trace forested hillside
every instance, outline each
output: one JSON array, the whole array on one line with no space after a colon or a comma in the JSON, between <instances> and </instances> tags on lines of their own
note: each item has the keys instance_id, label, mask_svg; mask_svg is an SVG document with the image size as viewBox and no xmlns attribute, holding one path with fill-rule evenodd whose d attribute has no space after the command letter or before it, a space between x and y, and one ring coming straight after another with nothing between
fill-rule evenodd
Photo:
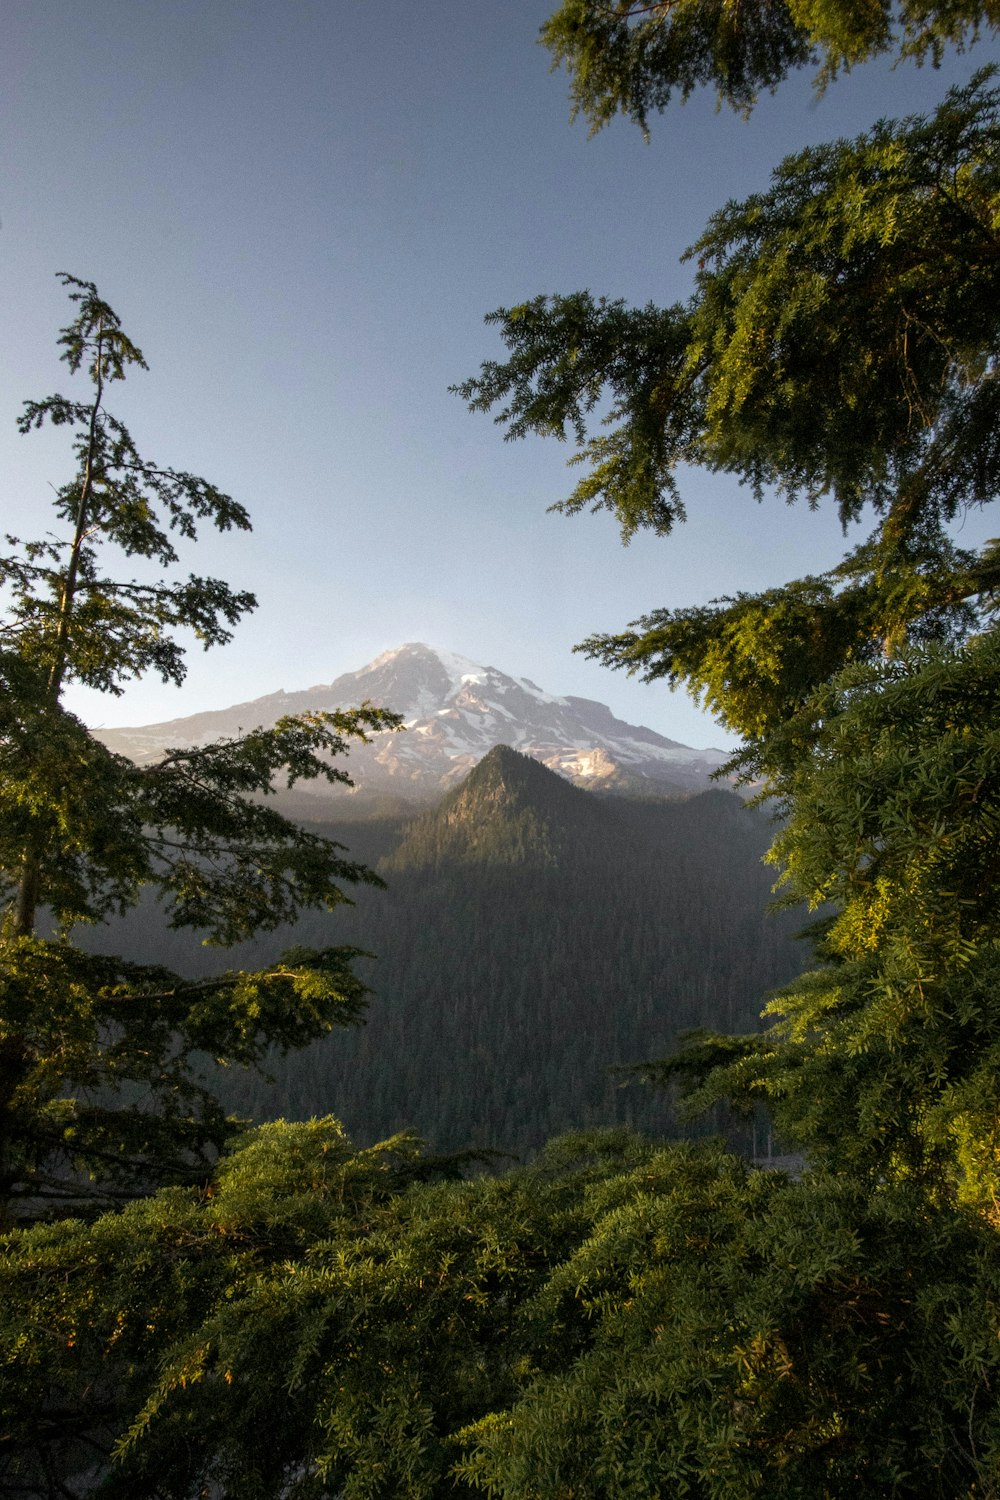
<instances>
[{"instance_id":1,"label":"forested hillside","mask_svg":"<svg viewBox=\"0 0 1000 1500\"><path fill-rule=\"evenodd\" d=\"M791 938L801 916L766 917L772 878L760 862L772 830L766 818L723 789L673 803L593 796L514 750L495 749L437 810L410 821L385 819L322 832L350 840L352 851L375 865L388 889L358 892L355 907L305 915L295 927L225 956L165 930L149 909L91 935L90 941L194 975L234 961L263 965L292 940L320 948L333 941L352 944L378 955L359 969L373 990L364 1027L339 1032L269 1064L274 1082L232 1070L221 1075L220 1094L231 1109L258 1119L336 1114L362 1143L410 1126L444 1150L480 1145L524 1154L565 1129L627 1122L656 1133L681 1130L661 1093L623 1084L608 1068L665 1054L688 1027L755 1030L765 992L799 973L809 954ZM754 1130L726 1122L735 1138L752 1150Z\"/></svg>"}]
</instances>

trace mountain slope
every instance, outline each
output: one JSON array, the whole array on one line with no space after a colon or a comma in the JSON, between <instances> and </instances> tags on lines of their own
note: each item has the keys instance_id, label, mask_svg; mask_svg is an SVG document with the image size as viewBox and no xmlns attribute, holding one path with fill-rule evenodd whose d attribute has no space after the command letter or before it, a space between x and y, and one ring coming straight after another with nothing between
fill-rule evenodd
<instances>
[{"instance_id":1,"label":"mountain slope","mask_svg":"<svg viewBox=\"0 0 1000 1500\"><path fill-rule=\"evenodd\" d=\"M406 732L379 736L371 745L353 749L348 767L365 796L393 796L413 801L432 801L460 781L496 744L509 744L582 787L618 789L647 786L661 793L685 794L704 787L711 772L727 758L721 751L690 749L647 728L619 721L606 706L592 700L548 694L527 678L516 678L451 653L412 643L382 655L358 671L342 675L332 683L290 693L283 691L228 708L139 728L95 730L108 746L141 762L158 756L167 747L201 743L271 724L284 714L354 706L366 699L403 715ZM344 789L299 785L296 801L305 815L320 802L327 807L350 796Z\"/></svg>"},{"instance_id":2,"label":"mountain slope","mask_svg":"<svg viewBox=\"0 0 1000 1500\"><path fill-rule=\"evenodd\" d=\"M317 947L348 942L376 954L365 976L373 990L366 1026L271 1062L273 1084L228 1072L220 1087L232 1110L259 1118L336 1113L358 1140L371 1141L410 1125L445 1149L474 1145L526 1152L569 1127L627 1122L651 1132L676 1131L663 1098L642 1088L621 1089L607 1068L667 1053L684 1029L701 1026L728 1031L754 1029L766 992L802 970L805 954L790 938L796 915L766 916L771 881L760 860L770 838L767 820L724 789L666 802L589 795L518 752L499 747L431 812L406 820L327 826L358 857L375 861L389 888L359 891L355 908L306 916L294 929L225 956L168 931L153 907L99 938L110 950L162 961L191 974L267 962L292 941Z\"/></svg>"},{"instance_id":3,"label":"mountain slope","mask_svg":"<svg viewBox=\"0 0 1000 1500\"><path fill-rule=\"evenodd\" d=\"M569 1128L626 1122L653 1133L677 1133L666 1099L641 1087L623 1089L608 1068L669 1053L682 1031L700 1026L727 1031L755 1030L766 992L801 972L805 956L791 934L801 921L795 914L767 915L771 880L760 859L770 839L767 822L730 792L714 791L658 806L617 797L594 798L536 766L529 778L510 752L495 753L452 801L404 827L399 847L379 864L389 890L371 896L340 925L344 937L376 953L369 979L374 991L365 1028L275 1063L276 1084L232 1097L257 1115L335 1113L366 1139L410 1125L445 1149L473 1145L525 1152ZM321 923L299 935L316 942L329 928Z\"/></svg>"}]
</instances>

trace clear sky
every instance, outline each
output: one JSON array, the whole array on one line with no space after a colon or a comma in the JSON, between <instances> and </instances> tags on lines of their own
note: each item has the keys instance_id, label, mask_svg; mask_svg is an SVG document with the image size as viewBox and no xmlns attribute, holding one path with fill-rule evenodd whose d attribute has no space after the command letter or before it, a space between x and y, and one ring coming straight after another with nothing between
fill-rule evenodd
<instances>
[{"instance_id":1,"label":"clear sky","mask_svg":"<svg viewBox=\"0 0 1000 1500\"><path fill-rule=\"evenodd\" d=\"M640 537L624 550L609 516L567 518L545 511L571 488L567 449L552 441L505 444L489 417L470 414L448 389L501 349L483 314L540 293L582 289L639 302L687 297L691 271L678 260L716 206L764 186L777 159L802 145L862 130L880 116L924 110L998 51L991 45L933 69L859 69L816 100L806 75L792 80L744 122L703 96L655 121L651 145L623 122L589 140L584 123L569 125L566 83L535 38L555 0L280 0L13 0L6 10L0 72L5 128L0 150L0 248L5 306L0 398L3 528L34 536L49 528L48 500L72 468L64 434L17 436L14 423L22 400L70 388L54 342L70 312L56 270L95 281L151 364L113 394L144 455L205 476L249 507L254 535L208 537L184 563L258 593L259 607L226 649L193 653L181 691L150 678L116 701L76 692L69 701L92 724L144 723L329 680L408 640L425 640L561 691L605 700L621 715L694 745L726 743L719 729L688 702L572 655L572 645L593 631L619 629L644 611L767 586L833 564L845 546L833 516L775 502L759 507L735 483L694 475L687 489L690 521L668 540Z\"/></svg>"}]
</instances>

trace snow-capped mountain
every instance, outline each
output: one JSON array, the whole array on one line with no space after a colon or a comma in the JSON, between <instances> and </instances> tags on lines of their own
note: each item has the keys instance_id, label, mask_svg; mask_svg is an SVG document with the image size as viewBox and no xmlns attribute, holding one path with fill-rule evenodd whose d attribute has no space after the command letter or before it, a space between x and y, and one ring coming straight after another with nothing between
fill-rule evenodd
<instances>
[{"instance_id":1,"label":"snow-capped mountain","mask_svg":"<svg viewBox=\"0 0 1000 1500\"><path fill-rule=\"evenodd\" d=\"M282 691L228 708L138 728L95 730L106 745L141 762L155 758L167 747L201 744L271 724L285 714L355 706L365 700L402 714L406 733L379 735L372 744L352 749L348 767L359 791L422 800L437 796L462 779L495 745L505 744L533 757L579 786L613 789L647 785L650 790L690 791L703 789L711 772L728 757L719 750L693 750L647 728L622 722L604 704L588 699L550 694L525 677L517 678L454 654L414 642L382 654L359 671L344 674L331 683L289 693ZM345 794L322 784L300 784L299 790L327 798Z\"/></svg>"}]
</instances>

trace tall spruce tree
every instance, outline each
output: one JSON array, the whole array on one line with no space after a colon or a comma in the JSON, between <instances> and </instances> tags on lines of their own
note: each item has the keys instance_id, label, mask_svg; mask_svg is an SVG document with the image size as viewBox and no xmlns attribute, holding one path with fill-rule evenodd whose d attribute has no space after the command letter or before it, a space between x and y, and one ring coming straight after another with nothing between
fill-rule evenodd
<instances>
[{"instance_id":1,"label":"tall spruce tree","mask_svg":"<svg viewBox=\"0 0 1000 1500\"><path fill-rule=\"evenodd\" d=\"M366 989L351 968L352 949L294 953L265 972L232 974L191 986L162 970L86 955L70 943L72 927L129 907L150 886L168 903L172 925L198 928L225 944L288 920L304 906L333 906L345 899L343 883L377 880L334 845L286 820L267 801L274 777L348 779L332 762L352 740L393 725L394 717L367 705L351 712L302 715L234 741L177 749L141 768L107 750L62 703L64 690L72 681L115 694L125 681L151 670L177 684L184 676L184 653L175 633L187 630L206 647L223 643L255 599L214 578L168 576L179 559L175 539L194 540L199 523L248 530L245 508L203 479L142 457L126 426L107 408L107 388L146 361L94 284L63 275L76 315L59 339L69 371L90 383L83 400L57 395L27 403L19 425L25 434L47 423L74 432L75 472L54 498L60 536L24 541L9 535L0 571L6 606L0 640L0 882L8 902L0 946L0 1219L102 1204L203 1170L233 1130L214 1098L197 1080L197 1054L257 1065L270 1045L294 1046L360 1014ZM114 554L150 564L144 579L117 575Z\"/></svg>"},{"instance_id":2,"label":"tall spruce tree","mask_svg":"<svg viewBox=\"0 0 1000 1500\"><path fill-rule=\"evenodd\" d=\"M1000 1183L996 823L1000 810L996 626L1000 546L958 547L949 523L995 499L1000 481L997 363L1000 345L1000 93L985 69L932 112L786 158L767 191L721 209L692 250L696 290L687 304L636 309L583 294L540 298L493 314L511 354L459 388L474 409L494 409L509 435L573 435L585 475L557 509L610 508L627 538L639 526L666 534L684 513L678 470L687 464L734 476L759 497L771 486L792 500L835 505L844 524L873 510L876 529L830 573L692 608L654 611L622 632L594 636L581 647L607 664L686 687L744 741L732 764L784 817L772 854L789 897L822 907L818 968L774 1001L762 1037L706 1039L650 1074L693 1078L696 1102L726 1094L768 1100L785 1135L832 1164L878 1182L903 1173L995 1215ZM566 5L547 26L547 40L574 71L576 99L597 126L619 108L644 122L684 81L678 28L723 23L709 4L683 6ZM965 33L976 17L920 11L928 28ZM725 9L749 47L753 13ZM707 73L725 94L730 74L713 53ZM772 48L773 82L796 60ZM913 15L897 16L905 50ZM605 430L590 428L590 413L601 404ZM832 48L832 64L855 57Z\"/></svg>"}]
</instances>

